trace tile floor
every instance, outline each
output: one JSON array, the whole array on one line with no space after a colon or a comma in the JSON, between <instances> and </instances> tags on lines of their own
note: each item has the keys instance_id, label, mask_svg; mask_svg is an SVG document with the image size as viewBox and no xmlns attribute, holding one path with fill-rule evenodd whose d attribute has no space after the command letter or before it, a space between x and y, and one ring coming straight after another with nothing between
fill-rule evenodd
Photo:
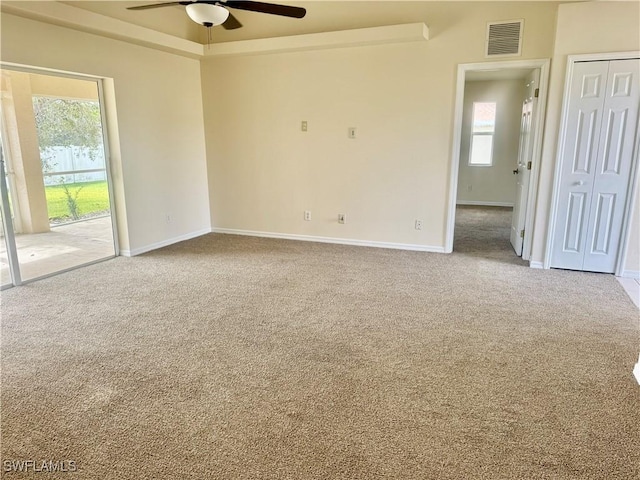
<instances>
[{"instance_id":1,"label":"tile floor","mask_svg":"<svg viewBox=\"0 0 640 480\"><path fill-rule=\"evenodd\" d=\"M617 279L623 287L635 305L640 308L640 279L631 278L627 278L617 277Z\"/></svg>"}]
</instances>

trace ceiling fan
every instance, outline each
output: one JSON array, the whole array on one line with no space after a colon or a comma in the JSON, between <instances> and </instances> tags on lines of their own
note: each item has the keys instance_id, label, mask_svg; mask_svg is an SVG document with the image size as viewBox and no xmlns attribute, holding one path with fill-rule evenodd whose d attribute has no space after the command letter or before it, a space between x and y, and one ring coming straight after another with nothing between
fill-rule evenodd
<instances>
[{"instance_id":1,"label":"ceiling fan","mask_svg":"<svg viewBox=\"0 0 640 480\"><path fill-rule=\"evenodd\" d=\"M228 8L264 13L294 18L303 18L306 13L306 9L299 7L254 1L236 0L195 0L191 1L176 1L128 7L128 10L143 10L177 5L181 5L185 6L187 15L195 22L208 28L218 25L222 25L224 29L231 30L242 27L242 24L229 12Z\"/></svg>"}]
</instances>

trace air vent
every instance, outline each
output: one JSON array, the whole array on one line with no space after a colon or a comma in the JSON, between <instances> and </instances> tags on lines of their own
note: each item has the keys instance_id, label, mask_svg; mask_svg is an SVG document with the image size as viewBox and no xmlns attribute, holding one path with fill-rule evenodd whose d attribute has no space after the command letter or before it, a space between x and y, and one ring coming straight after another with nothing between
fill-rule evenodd
<instances>
[{"instance_id":1,"label":"air vent","mask_svg":"<svg viewBox=\"0 0 640 480\"><path fill-rule=\"evenodd\" d=\"M519 56L521 53L521 44L523 25L523 20L515 20L513 21L494 22L487 25L486 52L486 57L503 56Z\"/></svg>"}]
</instances>

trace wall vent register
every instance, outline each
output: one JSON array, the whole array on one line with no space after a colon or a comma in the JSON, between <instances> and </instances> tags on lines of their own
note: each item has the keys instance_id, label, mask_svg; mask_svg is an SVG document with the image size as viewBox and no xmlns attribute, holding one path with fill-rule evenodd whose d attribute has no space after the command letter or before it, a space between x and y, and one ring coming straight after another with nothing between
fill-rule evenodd
<instances>
[{"instance_id":1,"label":"wall vent register","mask_svg":"<svg viewBox=\"0 0 640 480\"><path fill-rule=\"evenodd\" d=\"M487 24L486 47L485 54L487 57L504 56L518 56L521 54L523 26L524 20L513 20L515 21L494 22Z\"/></svg>"}]
</instances>

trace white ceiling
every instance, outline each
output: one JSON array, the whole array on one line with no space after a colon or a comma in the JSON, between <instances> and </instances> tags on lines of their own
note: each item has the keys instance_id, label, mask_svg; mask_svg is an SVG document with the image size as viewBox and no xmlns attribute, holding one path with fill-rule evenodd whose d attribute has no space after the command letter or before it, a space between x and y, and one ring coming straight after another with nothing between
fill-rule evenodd
<instances>
[{"instance_id":1,"label":"white ceiling","mask_svg":"<svg viewBox=\"0 0 640 480\"><path fill-rule=\"evenodd\" d=\"M213 28L213 43L222 42L293 35L378 26L422 22L427 24L432 12L442 10L440 2L350 1L333 1L325 0L317 1L275 0L271 3L295 5L308 9L304 19L296 19L234 9L229 9L244 27L233 31L228 31L219 26ZM131 11L125 7L150 3L163 3L159 2L129 1L86 1L68 1L63 3L88 10L186 39L200 43L206 43L207 37L205 28L196 24L188 18L183 6L170 6L151 10Z\"/></svg>"},{"instance_id":2,"label":"white ceiling","mask_svg":"<svg viewBox=\"0 0 640 480\"><path fill-rule=\"evenodd\" d=\"M229 8L235 17L243 24L243 28L229 31L220 26L211 29L212 37L211 44L248 40L406 24L427 24L429 31L429 39L435 41L463 17L481 13L485 2L481 0L458 1L454 0L412 0L408 1L388 0L354 0L350 1L324 0L301 1L295 0L260 0L268 2L300 6L308 10L303 20ZM0 8L3 12L26 17L105 36L120 39L176 53L198 58L207 53L207 29L191 21L187 15L184 6L173 5L152 9L132 11L126 7L166 2L167 0L126 1L116 0L36 1L26 0L0 0ZM521 12L517 4L539 2L555 5L579 0L556 1L540 0L497 0L505 5L504 14L510 19ZM484 77L470 80L492 79Z\"/></svg>"},{"instance_id":3,"label":"white ceiling","mask_svg":"<svg viewBox=\"0 0 640 480\"><path fill-rule=\"evenodd\" d=\"M476 2L440 1L346 1L324 0L307 1L276 0L272 3L296 5L307 9L307 15L302 20L266 14L230 9L244 27L230 32L219 26L213 28L213 43L284 36L409 23L424 23L429 26L431 39L455 22L461 11L473 7ZM183 6L170 6L156 9L137 11L129 11L126 7L152 3L162 3L162 1L103 1L84 0L58 2L85 10L202 44L207 43L206 29L192 22L187 16ZM24 2L2 1L2 5L10 7ZM39 4L52 2L29 2L32 10ZM68 19L71 24L73 19Z\"/></svg>"}]
</instances>

